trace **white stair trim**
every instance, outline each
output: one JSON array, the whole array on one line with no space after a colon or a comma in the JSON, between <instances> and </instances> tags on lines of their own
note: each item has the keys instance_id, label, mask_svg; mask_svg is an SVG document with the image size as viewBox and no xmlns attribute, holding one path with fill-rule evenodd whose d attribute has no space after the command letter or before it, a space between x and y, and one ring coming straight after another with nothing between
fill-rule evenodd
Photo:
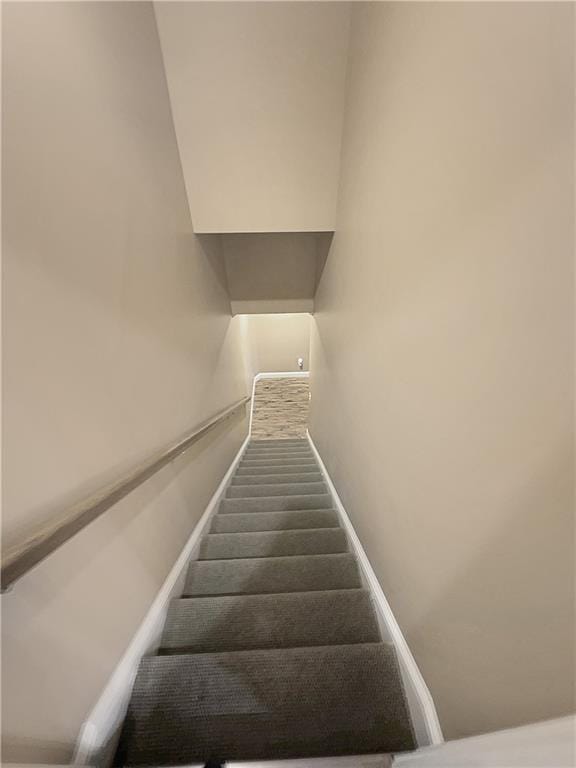
<instances>
[{"instance_id":1,"label":"white stair trim","mask_svg":"<svg viewBox=\"0 0 576 768\"><path fill-rule=\"evenodd\" d=\"M182 594L189 562L197 557L200 541L217 509L218 505L250 439L248 434L215 492L156 596L130 643L111 675L104 689L80 730L71 764L75 766L99 765L99 756L106 745L112 745L117 738L125 716L135 678L141 659L157 649L163 629L170 601Z\"/></svg>"},{"instance_id":2,"label":"white stair trim","mask_svg":"<svg viewBox=\"0 0 576 768\"><path fill-rule=\"evenodd\" d=\"M392 643L396 649L409 708L418 745L420 747L442 744L444 740L433 699L386 597L357 534L310 434L307 430L307 437L338 511L342 524L348 535L352 549L358 561L364 583L370 591L384 639Z\"/></svg>"}]
</instances>

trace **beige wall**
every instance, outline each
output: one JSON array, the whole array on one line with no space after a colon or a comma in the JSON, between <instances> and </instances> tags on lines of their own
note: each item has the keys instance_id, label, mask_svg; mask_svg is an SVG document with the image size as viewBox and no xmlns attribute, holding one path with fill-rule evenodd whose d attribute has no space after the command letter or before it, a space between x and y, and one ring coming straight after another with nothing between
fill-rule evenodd
<instances>
[{"instance_id":1,"label":"beige wall","mask_svg":"<svg viewBox=\"0 0 576 768\"><path fill-rule=\"evenodd\" d=\"M220 236L225 265L232 312L237 315L246 312L268 312L277 307L276 312L312 311L319 257L319 236L312 233L263 233L257 234L229 234Z\"/></svg>"},{"instance_id":2,"label":"beige wall","mask_svg":"<svg viewBox=\"0 0 576 768\"><path fill-rule=\"evenodd\" d=\"M354 6L337 231L316 298L312 342L312 433L433 695L446 736L452 738L561 715L573 709L574 652L573 423L573 5L551 3L373 3Z\"/></svg>"},{"instance_id":3,"label":"beige wall","mask_svg":"<svg viewBox=\"0 0 576 768\"><path fill-rule=\"evenodd\" d=\"M179 145L195 232L269 232L333 230L338 179L349 13L347 2L161 2L155 4Z\"/></svg>"},{"instance_id":4,"label":"beige wall","mask_svg":"<svg viewBox=\"0 0 576 768\"><path fill-rule=\"evenodd\" d=\"M247 365L252 375L263 372L298 371L297 361L300 356L304 361L304 370L309 370L309 356L311 317L308 313L288 314L244 315L240 318L244 327Z\"/></svg>"},{"instance_id":5,"label":"beige wall","mask_svg":"<svg viewBox=\"0 0 576 768\"><path fill-rule=\"evenodd\" d=\"M204 250L192 232L152 6L146 3L4 3L3 12L4 492L4 545L10 544L31 526L180 435L246 392L240 320L230 318L221 253ZM202 440L191 452L136 491L48 559L2 598L3 703L4 761L66 762L84 717L90 710L246 434L246 418L239 418Z\"/></svg>"}]
</instances>

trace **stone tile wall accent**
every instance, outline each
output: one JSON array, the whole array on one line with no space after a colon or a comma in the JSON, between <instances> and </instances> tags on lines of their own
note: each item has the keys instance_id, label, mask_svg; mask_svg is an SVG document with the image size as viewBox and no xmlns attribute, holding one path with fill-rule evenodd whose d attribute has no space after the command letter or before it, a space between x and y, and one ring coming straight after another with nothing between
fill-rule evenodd
<instances>
[{"instance_id":1,"label":"stone tile wall accent","mask_svg":"<svg viewBox=\"0 0 576 768\"><path fill-rule=\"evenodd\" d=\"M261 379L256 384L252 428L252 439L266 439L305 438L308 421L309 403L309 382L307 378L288 377L276 379Z\"/></svg>"}]
</instances>

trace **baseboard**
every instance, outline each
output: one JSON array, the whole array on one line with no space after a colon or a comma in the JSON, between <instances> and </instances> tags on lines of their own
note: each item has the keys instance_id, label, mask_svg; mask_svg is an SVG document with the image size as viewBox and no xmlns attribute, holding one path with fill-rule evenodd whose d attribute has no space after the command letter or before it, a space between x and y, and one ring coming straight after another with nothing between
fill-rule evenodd
<instances>
[{"instance_id":1,"label":"baseboard","mask_svg":"<svg viewBox=\"0 0 576 768\"><path fill-rule=\"evenodd\" d=\"M360 567L364 583L370 591L384 639L394 645L398 658L407 699L418 745L422 747L441 744L444 740L432 697L372 567L319 453L309 433L307 433L308 440L326 481Z\"/></svg>"},{"instance_id":2,"label":"baseboard","mask_svg":"<svg viewBox=\"0 0 576 768\"><path fill-rule=\"evenodd\" d=\"M197 554L200 541L238 464L250 438L248 434L173 566L128 647L118 663L100 697L81 728L72 762L76 766L102 766L108 763L114 751L120 728L124 719L137 670L143 656L154 651L158 646L170 601L182 594L188 564Z\"/></svg>"}]
</instances>

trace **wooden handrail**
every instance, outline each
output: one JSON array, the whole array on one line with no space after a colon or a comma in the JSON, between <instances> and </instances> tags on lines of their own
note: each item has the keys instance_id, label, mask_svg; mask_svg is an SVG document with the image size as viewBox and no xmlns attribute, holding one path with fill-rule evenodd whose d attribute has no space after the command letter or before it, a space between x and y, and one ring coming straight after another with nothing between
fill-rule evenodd
<instances>
[{"instance_id":1,"label":"wooden handrail","mask_svg":"<svg viewBox=\"0 0 576 768\"><path fill-rule=\"evenodd\" d=\"M166 465L184 452L207 433L233 415L251 400L251 396L246 396L203 423L183 439L147 460L115 482L107 485L65 510L60 518L43 526L23 541L10 548L2 557L1 576L1 587L3 592L54 551Z\"/></svg>"}]
</instances>

